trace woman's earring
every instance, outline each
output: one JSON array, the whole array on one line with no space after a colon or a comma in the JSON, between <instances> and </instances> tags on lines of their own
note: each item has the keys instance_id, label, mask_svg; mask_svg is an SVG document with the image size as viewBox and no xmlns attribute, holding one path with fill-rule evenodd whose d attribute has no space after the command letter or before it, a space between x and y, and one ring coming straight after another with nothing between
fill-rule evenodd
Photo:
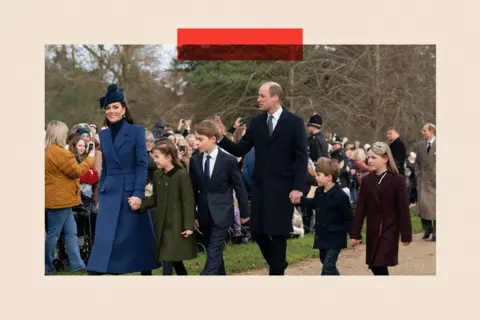
<instances>
[{"instance_id":1,"label":"woman's earring","mask_svg":"<svg viewBox=\"0 0 480 320\"><path fill-rule=\"evenodd\" d=\"M122 117L125 118L126 117L124 113Z\"/></svg>"}]
</instances>

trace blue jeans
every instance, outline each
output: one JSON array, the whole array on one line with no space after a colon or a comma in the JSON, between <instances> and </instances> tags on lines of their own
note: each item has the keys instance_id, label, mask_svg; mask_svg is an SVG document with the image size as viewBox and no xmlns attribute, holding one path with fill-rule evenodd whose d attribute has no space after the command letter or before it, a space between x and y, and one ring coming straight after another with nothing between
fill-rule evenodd
<instances>
[{"instance_id":1,"label":"blue jeans","mask_svg":"<svg viewBox=\"0 0 480 320\"><path fill-rule=\"evenodd\" d=\"M45 244L45 274L53 274L57 271L53 265L58 240L63 228L65 241L67 248L68 258L70 266L70 271L74 272L85 269L85 265L81 258L77 236L77 226L73 215L72 208L66 208L62 209L47 209L48 218L47 233Z\"/></svg>"},{"instance_id":2,"label":"blue jeans","mask_svg":"<svg viewBox=\"0 0 480 320\"><path fill-rule=\"evenodd\" d=\"M320 259L323 265L321 275L340 275L340 274L336 266L340 250L332 249L320 249Z\"/></svg>"}]
</instances>

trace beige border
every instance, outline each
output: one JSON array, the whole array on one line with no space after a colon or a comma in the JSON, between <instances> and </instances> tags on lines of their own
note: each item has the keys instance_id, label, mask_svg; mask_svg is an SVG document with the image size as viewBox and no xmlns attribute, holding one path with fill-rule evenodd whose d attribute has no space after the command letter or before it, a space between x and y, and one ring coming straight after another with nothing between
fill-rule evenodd
<instances>
[{"instance_id":1,"label":"beige border","mask_svg":"<svg viewBox=\"0 0 480 320\"><path fill-rule=\"evenodd\" d=\"M269 318L295 319L307 317L342 318L436 319L442 315L459 318L470 310L476 315L476 287L474 283L479 261L478 248L468 248L478 242L478 234L474 226L479 225L478 190L478 151L475 134L480 113L478 107L478 77L480 73L478 59L478 4L472 1L443 2L439 1L302 1L275 3L248 0L228 4L221 0L172 2L154 1L38 1L2 2L0 11L2 76L0 80L3 94L2 108L8 114L3 119L2 134L6 142L4 150L2 244L3 288L2 319L45 318L87 319L182 318L240 318L244 319ZM303 27L305 43L390 43L395 44L438 43L438 91L439 181L438 185L439 219L438 265L436 277L342 277L338 278L306 277L263 278L255 277L200 278L124 277L43 277L43 150L44 82L43 45L49 43L176 43L176 27L250 27ZM463 202L468 192L472 197Z\"/></svg>"}]
</instances>

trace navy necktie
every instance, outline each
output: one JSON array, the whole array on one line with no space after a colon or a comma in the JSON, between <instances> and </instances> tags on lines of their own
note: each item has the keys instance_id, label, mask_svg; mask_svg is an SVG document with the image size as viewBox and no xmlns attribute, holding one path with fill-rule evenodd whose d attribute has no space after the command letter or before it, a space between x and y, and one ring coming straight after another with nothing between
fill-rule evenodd
<instances>
[{"instance_id":1,"label":"navy necktie","mask_svg":"<svg viewBox=\"0 0 480 320\"><path fill-rule=\"evenodd\" d=\"M429 142L427 142L427 154L429 154L431 146L431 143Z\"/></svg>"},{"instance_id":2,"label":"navy necktie","mask_svg":"<svg viewBox=\"0 0 480 320\"><path fill-rule=\"evenodd\" d=\"M204 173L205 181L208 183L210 179L210 162L211 156L207 154L206 159L204 166Z\"/></svg>"}]
</instances>

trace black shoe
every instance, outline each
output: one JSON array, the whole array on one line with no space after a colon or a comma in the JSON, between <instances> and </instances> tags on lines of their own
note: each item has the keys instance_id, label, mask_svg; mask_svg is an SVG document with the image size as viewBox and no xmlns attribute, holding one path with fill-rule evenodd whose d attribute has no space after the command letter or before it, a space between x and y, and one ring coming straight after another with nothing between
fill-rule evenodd
<instances>
[{"instance_id":1,"label":"black shoe","mask_svg":"<svg viewBox=\"0 0 480 320\"><path fill-rule=\"evenodd\" d=\"M421 238L424 240L428 240L431 234L431 230L430 229L426 229L424 232L424 236Z\"/></svg>"},{"instance_id":2,"label":"black shoe","mask_svg":"<svg viewBox=\"0 0 480 320\"><path fill-rule=\"evenodd\" d=\"M433 235L431 241L436 242L436 235Z\"/></svg>"}]
</instances>

